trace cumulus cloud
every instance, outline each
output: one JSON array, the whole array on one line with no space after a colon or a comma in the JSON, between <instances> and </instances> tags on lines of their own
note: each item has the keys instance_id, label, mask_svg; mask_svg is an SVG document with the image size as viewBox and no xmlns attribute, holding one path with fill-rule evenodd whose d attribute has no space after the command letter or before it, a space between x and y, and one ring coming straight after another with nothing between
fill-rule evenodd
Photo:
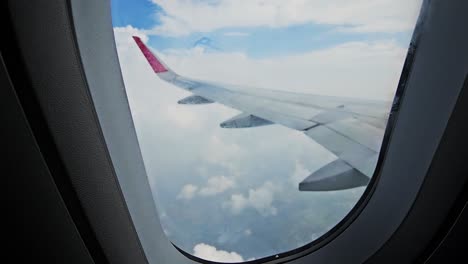
<instances>
[{"instance_id":1,"label":"cumulus cloud","mask_svg":"<svg viewBox=\"0 0 468 264\"><path fill-rule=\"evenodd\" d=\"M400 32L412 29L417 18L418 10L422 0L360 0L356 1L340 0L273 0L269 1L259 0L221 0L209 1L187 0L151 0L156 4L160 6L164 12L158 12L160 24L149 32L160 35L177 36L185 35L195 32L210 32L218 29L227 28L252 27L267 27L276 28L309 23L313 23L342 26L346 26L349 31L360 32Z\"/></svg>"},{"instance_id":2,"label":"cumulus cloud","mask_svg":"<svg viewBox=\"0 0 468 264\"><path fill-rule=\"evenodd\" d=\"M205 186L201 187L191 184L187 184L183 186L181 190L177 196L177 199L191 200L193 198L198 195L203 196L212 196L217 194L222 193L231 188L235 186L234 180L225 176L216 176L208 179Z\"/></svg>"},{"instance_id":3,"label":"cumulus cloud","mask_svg":"<svg viewBox=\"0 0 468 264\"><path fill-rule=\"evenodd\" d=\"M184 185L182 189L178 195L177 194L177 199L181 199L188 200L192 199L196 194L198 187L194 185L190 184L186 184L188 185Z\"/></svg>"},{"instance_id":4,"label":"cumulus cloud","mask_svg":"<svg viewBox=\"0 0 468 264\"><path fill-rule=\"evenodd\" d=\"M241 213L244 209L248 208L252 208L256 210L261 214L265 216L270 215L277 215L277 208L273 206L274 197L274 193L279 188L268 181L261 186L256 189L250 189L247 195L239 194L235 194L231 195L230 200L224 203L224 207L229 209L233 214L237 214Z\"/></svg>"},{"instance_id":5,"label":"cumulus cloud","mask_svg":"<svg viewBox=\"0 0 468 264\"><path fill-rule=\"evenodd\" d=\"M221 193L233 187L234 187L235 184L233 180L227 177L223 176L220 176L216 177L212 177L208 179L206 186L200 189L199 194L203 196L211 196L216 194Z\"/></svg>"},{"instance_id":6,"label":"cumulus cloud","mask_svg":"<svg viewBox=\"0 0 468 264\"><path fill-rule=\"evenodd\" d=\"M194 246L193 251L193 255L200 258L207 260L219 262L242 262L244 261L243 257L239 254L235 252L230 252L222 250L219 250L215 247L207 244L201 243Z\"/></svg>"}]
</instances>

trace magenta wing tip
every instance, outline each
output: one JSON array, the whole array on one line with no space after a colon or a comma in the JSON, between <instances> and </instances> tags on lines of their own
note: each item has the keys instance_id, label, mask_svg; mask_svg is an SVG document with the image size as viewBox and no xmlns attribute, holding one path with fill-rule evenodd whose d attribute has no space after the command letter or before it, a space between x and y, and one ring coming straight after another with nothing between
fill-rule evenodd
<instances>
[{"instance_id":1,"label":"magenta wing tip","mask_svg":"<svg viewBox=\"0 0 468 264\"><path fill-rule=\"evenodd\" d=\"M168 70L160 61L149 49L142 41L138 36L132 36L138 46L149 63L155 73L158 73L167 72Z\"/></svg>"}]
</instances>

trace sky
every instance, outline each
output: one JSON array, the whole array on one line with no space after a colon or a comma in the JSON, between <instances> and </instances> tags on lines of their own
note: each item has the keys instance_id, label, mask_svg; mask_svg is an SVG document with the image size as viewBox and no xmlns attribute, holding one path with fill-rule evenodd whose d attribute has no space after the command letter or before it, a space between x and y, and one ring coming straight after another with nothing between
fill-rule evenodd
<instances>
[{"instance_id":1,"label":"sky","mask_svg":"<svg viewBox=\"0 0 468 264\"><path fill-rule=\"evenodd\" d=\"M167 237L181 249L200 258L223 262L238 262L265 257L289 251L312 242L336 225L353 207L363 192L364 188L330 192L298 192L298 183L319 168L336 159L334 155L302 133L277 125L246 129L222 129L219 124L240 112L219 104L199 105L178 105L177 101L191 94L162 81L155 75L130 36L137 35L173 70L182 75L199 79L246 86L297 92L386 100L391 100L397 85L421 1L393 0L270 0L112 0L112 18L119 59L133 117L149 180L162 225Z\"/></svg>"}]
</instances>

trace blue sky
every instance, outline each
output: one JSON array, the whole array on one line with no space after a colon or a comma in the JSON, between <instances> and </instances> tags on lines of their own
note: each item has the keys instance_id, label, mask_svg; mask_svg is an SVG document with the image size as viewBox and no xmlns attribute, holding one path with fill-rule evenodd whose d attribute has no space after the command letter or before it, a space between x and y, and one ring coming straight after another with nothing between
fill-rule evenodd
<instances>
[{"instance_id":1,"label":"blue sky","mask_svg":"<svg viewBox=\"0 0 468 264\"><path fill-rule=\"evenodd\" d=\"M309 243L329 230L349 212L360 197L365 188L331 192L298 192L298 183L311 173L335 159L334 155L302 133L279 125L247 129L223 129L218 124L238 114L238 111L216 103L198 106L178 105L177 101L192 94L160 80L153 72L132 39L131 35L138 35L152 47L167 65L180 74L198 79L278 90L386 100L391 100L397 85L421 0L362 0L357 6L347 4L355 1L279 0L112 0L112 14L115 38L124 81L144 161L163 229L170 240L187 252L206 259L230 262L264 257L291 250ZM286 3L304 3L300 8Z\"/></svg>"},{"instance_id":2,"label":"blue sky","mask_svg":"<svg viewBox=\"0 0 468 264\"><path fill-rule=\"evenodd\" d=\"M116 0L112 0L111 5L112 18L112 22L114 27L120 27L124 26L131 25L138 28L149 28L155 25L156 19L155 14L158 10L158 6L152 3L148 0L136 0L132 1Z\"/></svg>"},{"instance_id":3,"label":"blue sky","mask_svg":"<svg viewBox=\"0 0 468 264\"><path fill-rule=\"evenodd\" d=\"M159 50L172 49L187 49L192 47L200 40L209 40L210 48L227 52L242 52L256 58L263 58L293 54L299 54L311 50L324 48L346 42L357 41L378 41L391 39L403 46L407 44L411 36L408 32L348 32L342 29L348 25L341 26L311 23L304 23L285 27L273 28L265 26L251 27L231 27L223 28L209 32L195 32L182 36L167 36L149 35L149 44L154 48ZM162 24L158 16L166 13L163 8L148 0L136 0L132 1L120 0L112 0L113 26L120 27L131 25L136 28L148 30Z\"/></svg>"}]
</instances>

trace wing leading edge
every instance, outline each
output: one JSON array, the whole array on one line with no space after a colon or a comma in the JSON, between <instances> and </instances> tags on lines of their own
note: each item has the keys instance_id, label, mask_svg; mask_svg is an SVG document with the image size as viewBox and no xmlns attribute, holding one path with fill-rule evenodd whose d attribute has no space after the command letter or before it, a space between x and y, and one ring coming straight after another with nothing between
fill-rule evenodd
<instances>
[{"instance_id":1,"label":"wing leading edge","mask_svg":"<svg viewBox=\"0 0 468 264\"><path fill-rule=\"evenodd\" d=\"M299 190L304 191L324 191L348 189L366 185L374 171L378 158L385 125L390 107L389 102L295 93L254 88L248 88L198 80L181 76L175 73L154 54L148 48L138 36L133 38L155 73L163 80L192 93L192 96L179 100L178 104L206 104L216 102L243 112L219 125L224 128L247 128L268 125L276 123L302 132L337 156L337 160L326 165L312 174L299 184Z\"/></svg>"}]
</instances>

